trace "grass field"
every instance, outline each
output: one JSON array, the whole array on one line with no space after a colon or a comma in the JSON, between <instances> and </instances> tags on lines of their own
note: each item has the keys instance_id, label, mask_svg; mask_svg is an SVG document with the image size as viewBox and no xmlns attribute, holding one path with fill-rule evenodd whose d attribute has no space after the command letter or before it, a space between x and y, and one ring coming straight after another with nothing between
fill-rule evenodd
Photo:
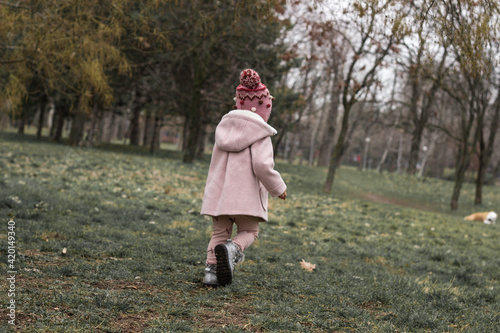
<instances>
[{"instance_id":1,"label":"grass field","mask_svg":"<svg viewBox=\"0 0 500 333\"><path fill-rule=\"evenodd\" d=\"M162 151L153 157L141 148L106 145L97 149L73 148L10 133L0 133L0 232L1 270L7 273L7 222L12 218L16 224L16 330L24 332L440 332L500 332L500 226L463 221L463 216L475 211L498 210L499 187L485 187L484 207L473 207L473 185L465 184L458 212L450 212L448 206L453 183L392 174L379 174L347 168L339 169L332 195L320 192L327 170L278 163L277 167L288 185L287 201L270 199L270 222L261 225L260 237L246 253L246 261L238 266L233 284L224 288L206 288L201 283L205 253L211 230L209 219L199 215L209 157L192 165L182 165L179 152ZM7 280L2 278L0 332L13 328L7 322ZM299 264L303 260L317 265L313 272L304 271Z\"/></svg>"}]
</instances>

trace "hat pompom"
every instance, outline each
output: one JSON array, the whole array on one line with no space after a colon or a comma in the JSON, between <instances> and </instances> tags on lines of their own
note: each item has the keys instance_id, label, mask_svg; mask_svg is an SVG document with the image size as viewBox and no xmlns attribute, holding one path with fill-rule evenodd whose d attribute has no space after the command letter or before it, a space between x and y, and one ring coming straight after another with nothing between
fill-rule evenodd
<instances>
[{"instance_id":1,"label":"hat pompom","mask_svg":"<svg viewBox=\"0 0 500 333\"><path fill-rule=\"evenodd\" d=\"M272 106L271 103L271 96L266 86L262 83L258 73L256 71L247 68L240 73L240 84L236 89L236 102L238 109L253 112L260 116L266 122L268 121L271 111Z\"/></svg>"},{"instance_id":2,"label":"hat pompom","mask_svg":"<svg viewBox=\"0 0 500 333\"><path fill-rule=\"evenodd\" d=\"M246 88L249 89L256 89L259 85L261 82L260 78L257 72L251 69L246 69L241 72L240 77L240 84Z\"/></svg>"}]
</instances>

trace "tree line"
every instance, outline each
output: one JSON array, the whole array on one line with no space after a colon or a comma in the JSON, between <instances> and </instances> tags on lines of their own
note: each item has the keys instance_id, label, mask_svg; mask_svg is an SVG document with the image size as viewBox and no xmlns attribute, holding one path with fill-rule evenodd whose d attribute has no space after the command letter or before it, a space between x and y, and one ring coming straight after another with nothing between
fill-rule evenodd
<instances>
[{"instance_id":1,"label":"tree line","mask_svg":"<svg viewBox=\"0 0 500 333\"><path fill-rule=\"evenodd\" d=\"M291 161L300 157L301 161L329 167L323 190L331 193L337 168L343 163L355 163L358 167L443 177L445 168L453 169L455 184L450 203L451 209L456 209L462 186L470 169L475 168L476 204L481 204L483 185L499 174L499 152L495 148L500 115L499 45L498 40L499 6L494 0L384 0L358 0L347 3L255 0L245 1L180 1L135 0L119 1L0 1L0 110L22 133L27 125L35 122L38 138L49 122L49 136L56 141L61 141L65 124L68 128L68 144L93 146L112 137L102 129L109 123L116 124L118 136L131 145L145 144L153 152L158 149L163 129L168 123L179 131L184 163L191 163L205 151L207 141L221 116L230 110L239 72L246 67L255 68L276 98L270 122L280 133L272 139L276 153Z\"/></svg>"}]
</instances>

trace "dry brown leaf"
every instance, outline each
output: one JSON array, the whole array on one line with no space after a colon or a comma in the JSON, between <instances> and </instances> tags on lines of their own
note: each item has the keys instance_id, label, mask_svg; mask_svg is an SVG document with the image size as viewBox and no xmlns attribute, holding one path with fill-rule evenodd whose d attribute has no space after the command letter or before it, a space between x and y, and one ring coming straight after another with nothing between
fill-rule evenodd
<instances>
[{"instance_id":1,"label":"dry brown leaf","mask_svg":"<svg viewBox=\"0 0 500 333\"><path fill-rule=\"evenodd\" d=\"M303 260L302 258L302 262L300 262L301 267L307 271L312 272L316 267L316 265L314 264L308 263L310 262L305 262L304 258Z\"/></svg>"}]
</instances>

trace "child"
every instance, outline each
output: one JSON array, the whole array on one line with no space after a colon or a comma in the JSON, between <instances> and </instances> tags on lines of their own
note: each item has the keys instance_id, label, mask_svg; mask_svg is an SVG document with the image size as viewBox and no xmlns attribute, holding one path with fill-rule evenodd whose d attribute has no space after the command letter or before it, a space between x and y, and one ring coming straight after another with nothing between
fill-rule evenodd
<instances>
[{"instance_id":1,"label":"child","mask_svg":"<svg viewBox=\"0 0 500 333\"><path fill-rule=\"evenodd\" d=\"M205 273L203 283L210 286L227 285L232 282L234 265L243 261L243 251L249 247L258 236L259 222L267 222L268 192L273 196L286 200L286 185L278 172L274 170L273 149L270 137L278 132L267 123L271 112L273 98L265 85L261 83L259 75L251 69L244 69L240 75L240 85L236 88L235 109L224 116L215 131L215 143L205 189L201 214L212 216L213 222L213 234L208 246ZM237 224L237 235L231 240L233 224Z\"/></svg>"}]
</instances>

